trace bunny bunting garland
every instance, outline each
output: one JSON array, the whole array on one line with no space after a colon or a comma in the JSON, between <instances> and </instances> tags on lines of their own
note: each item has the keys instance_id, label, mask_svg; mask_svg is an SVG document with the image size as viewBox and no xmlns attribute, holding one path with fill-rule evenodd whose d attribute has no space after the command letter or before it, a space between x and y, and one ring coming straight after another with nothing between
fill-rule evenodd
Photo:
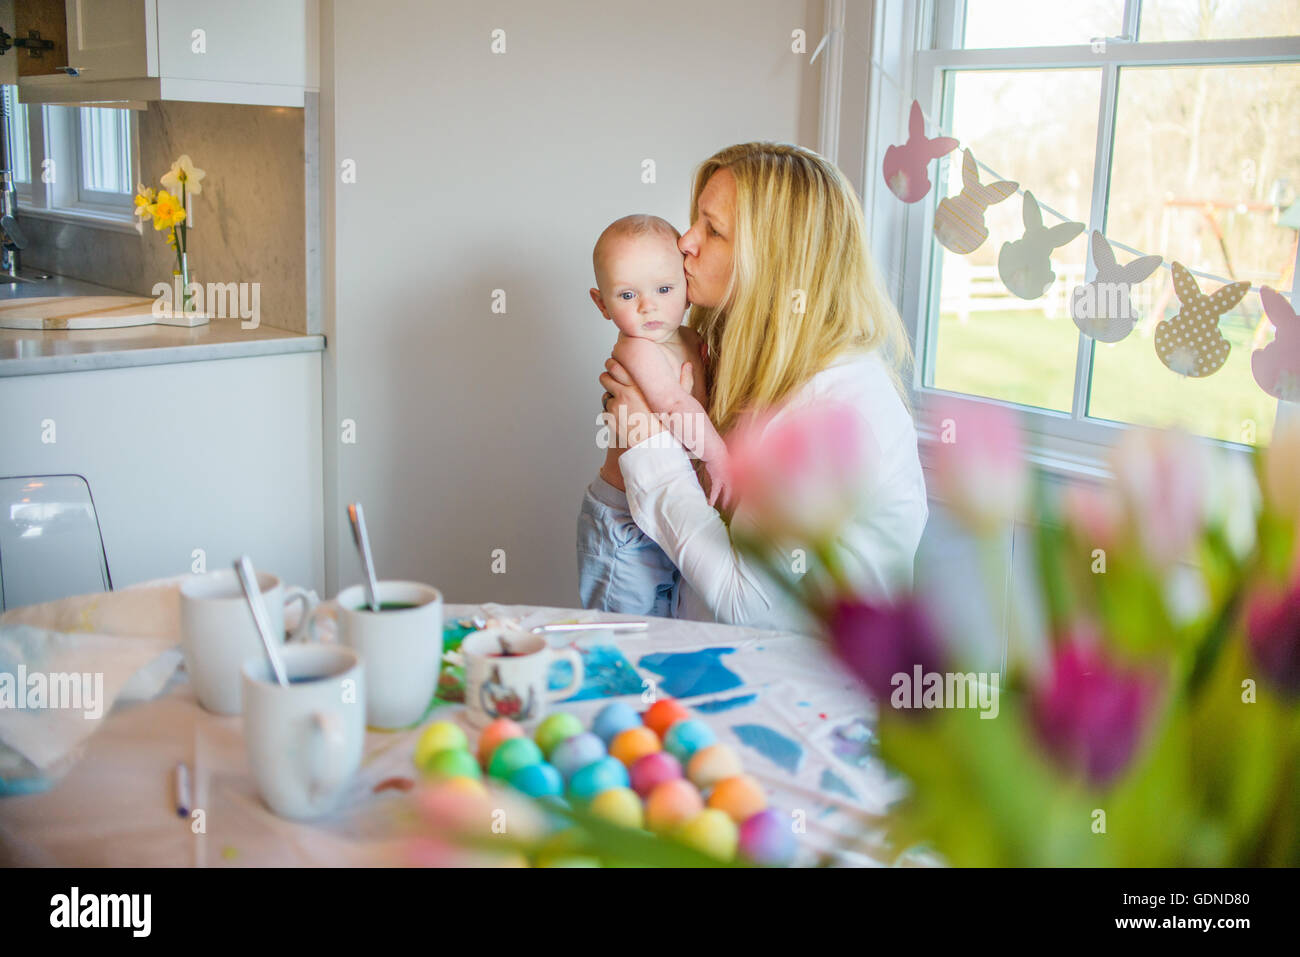
<instances>
[{"instance_id":1,"label":"bunny bunting garland","mask_svg":"<svg viewBox=\"0 0 1300 957\"><path fill-rule=\"evenodd\" d=\"M1096 274L1093 280L1074 288L1070 302L1071 317L1081 332L1100 342L1113 343L1124 339L1134 328L1139 318L1131 302L1131 286L1147 279L1164 262L1162 257L1153 255L1143 256L1123 266L1118 265L1110 244L1098 230L1091 232L1091 245Z\"/></svg>"},{"instance_id":2,"label":"bunny bunting garland","mask_svg":"<svg viewBox=\"0 0 1300 957\"><path fill-rule=\"evenodd\" d=\"M903 146L891 145L886 149L883 164L884 179L890 190L905 203L919 202L929 191L931 186L927 171L930 162L949 153L958 146L958 140L950 137L927 138L924 132L924 119L919 102L913 100L909 118L909 138Z\"/></svg>"},{"instance_id":3,"label":"bunny bunting garland","mask_svg":"<svg viewBox=\"0 0 1300 957\"><path fill-rule=\"evenodd\" d=\"M1256 381L1264 392L1276 398L1291 402L1300 401L1300 318L1284 296L1270 287L1264 286L1259 291L1266 315L1276 330L1274 341L1254 352L1251 357L1252 372Z\"/></svg>"},{"instance_id":4,"label":"bunny bunting garland","mask_svg":"<svg viewBox=\"0 0 1300 957\"><path fill-rule=\"evenodd\" d=\"M1250 282L1242 281L1224 285L1209 296L1203 295L1190 271L1180 263L1174 261L1171 268L1175 291L1181 306L1179 313L1156 324L1154 338L1155 350L1162 363L1176 373L1195 378L1207 376L1219 370L1225 363L1231 347L1218 328L1221 316L1238 303L1250 288Z\"/></svg>"},{"instance_id":5,"label":"bunny bunting garland","mask_svg":"<svg viewBox=\"0 0 1300 957\"><path fill-rule=\"evenodd\" d=\"M942 199L935 214L933 230L938 241L949 250L964 255L971 253L987 239L988 231L984 219L984 211L988 206L1001 202L1017 191L1018 183L1003 181L985 185L980 183L976 162L971 150L965 149L962 171L963 188L958 196Z\"/></svg>"},{"instance_id":6,"label":"bunny bunting garland","mask_svg":"<svg viewBox=\"0 0 1300 957\"><path fill-rule=\"evenodd\" d=\"M1001 248L998 261L999 276L1010 291L1022 299L1031 300L1041 297L1057 277L1051 268L1050 254L1052 250L1068 243L1085 229L1084 223L1066 222L1049 228L1043 226L1041 211L1032 193L1027 190L1024 194L1022 214L1026 232L1021 239L1005 243Z\"/></svg>"}]
</instances>

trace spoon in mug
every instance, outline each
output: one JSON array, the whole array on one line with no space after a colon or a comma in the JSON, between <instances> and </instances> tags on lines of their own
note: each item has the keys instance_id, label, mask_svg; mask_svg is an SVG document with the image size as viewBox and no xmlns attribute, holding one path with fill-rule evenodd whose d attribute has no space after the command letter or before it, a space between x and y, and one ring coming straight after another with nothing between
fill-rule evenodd
<instances>
[{"instance_id":1,"label":"spoon in mug","mask_svg":"<svg viewBox=\"0 0 1300 957\"><path fill-rule=\"evenodd\" d=\"M234 562L234 570L245 596L271 666L274 677L281 687L288 687L289 683L275 646L271 626L266 614L254 569L248 556L242 556Z\"/></svg>"},{"instance_id":2,"label":"spoon in mug","mask_svg":"<svg viewBox=\"0 0 1300 957\"><path fill-rule=\"evenodd\" d=\"M354 540L362 560L364 575L364 586L367 605L371 611L377 612L380 610L377 598L377 581L369 542L365 527L363 511L360 503L353 503L347 506Z\"/></svg>"}]
</instances>

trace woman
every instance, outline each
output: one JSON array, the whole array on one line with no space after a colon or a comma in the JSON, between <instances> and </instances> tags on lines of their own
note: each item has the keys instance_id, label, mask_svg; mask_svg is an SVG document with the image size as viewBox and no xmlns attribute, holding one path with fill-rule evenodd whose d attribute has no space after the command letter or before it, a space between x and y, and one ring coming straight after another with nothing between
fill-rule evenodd
<instances>
[{"instance_id":1,"label":"woman","mask_svg":"<svg viewBox=\"0 0 1300 957\"><path fill-rule=\"evenodd\" d=\"M929 513L915 430L899 374L910 365L911 352L900 316L883 287L868 248L860 202L839 169L815 153L794 145L756 142L727 147L706 161L695 175L690 230L680 239L692 308L689 323L703 338L709 355L709 416L724 438L744 412L824 400L847 402L860 412L872 467L858 512L837 538L838 557L849 577L865 596L889 599L911 587L915 552ZM625 451L619 460L630 516L680 571L681 581L673 600L672 616L805 632L811 623L766 574L732 547L726 524L708 502L686 450L650 416L646 400L625 370L611 358L599 380L606 390L605 408L617 423L650 422L651 435Z\"/></svg>"}]
</instances>

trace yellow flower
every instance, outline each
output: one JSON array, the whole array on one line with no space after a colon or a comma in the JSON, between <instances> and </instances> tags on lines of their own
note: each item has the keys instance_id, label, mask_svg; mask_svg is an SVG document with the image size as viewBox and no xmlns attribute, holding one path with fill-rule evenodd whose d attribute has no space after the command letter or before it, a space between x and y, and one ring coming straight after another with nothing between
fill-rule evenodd
<instances>
[{"instance_id":1,"label":"yellow flower","mask_svg":"<svg viewBox=\"0 0 1300 957\"><path fill-rule=\"evenodd\" d=\"M188 154L183 154L161 178L162 185L179 195L183 183L186 193L198 196L201 192L201 182L205 175L205 171L194 167Z\"/></svg>"},{"instance_id":2,"label":"yellow flower","mask_svg":"<svg viewBox=\"0 0 1300 957\"><path fill-rule=\"evenodd\" d=\"M146 187L142 184L138 184L138 193L134 200L135 206L134 215L142 218L152 214L152 207L156 193L154 189Z\"/></svg>"},{"instance_id":3,"label":"yellow flower","mask_svg":"<svg viewBox=\"0 0 1300 957\"><path fill-rule=\"evenodd\" d=\"M160 190L157 195L156 201L150 209L154 222L154 229L160 231L186 221L186 212L179 204L176 198L165 190Z\"/></svg>"}]
</instances>

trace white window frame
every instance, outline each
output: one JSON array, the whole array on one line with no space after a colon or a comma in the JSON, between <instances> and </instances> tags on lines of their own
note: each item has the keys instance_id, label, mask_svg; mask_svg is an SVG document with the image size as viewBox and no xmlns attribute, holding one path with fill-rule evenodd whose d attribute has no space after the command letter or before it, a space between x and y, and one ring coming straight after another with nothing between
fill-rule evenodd
<instances>
[{"instance_id":1,"label":"white window frame","mask_svg":"<svg viewBox=\"0 0 1300 957\"><path fill-rule=\"evenodd\" d=\"M113 231L143 234L142 223L134 214L134 190L120 201L106 202L83 196L81 185L80 126L75 109L52 114L47 107L55 104L28 104L28 132L31 149L30 163L32 182L19 187L19 215L65 222ZM140 182L139 135L136 111L132 108L128 125L131 163L130 180L133 184ZM54 160L54 182L46 183L43 175L46 159Z\"/></svg>"},{"instance_id":2,"label":"white window frame","mask_svg":"<svg viewBox=\"0 0 1300 957\"><path fill-rule=\"evenodd\" d=\"M860 183L868 215L881 210L877 186L884 149L896 140L897 116L905 117L911 100L894 105L909 90L930 117L949 130L951 114L941 112L945 69L1011 70L1050 67L1101 67L1101 90L1089 227L1104 230L1105 199L1108 194L1120 67L1189 64L1219 65L1300 61L1300 37L1155 43L1138 44L1120 39L1138 36L1139 1L1125 0L1120 38L1109 38L1100 52L1088 44L1051 47L960 49L965 0L874 0L871 16L873 63L861 108L878 112L881 118L868 132ZM895 203L882 229L871 223L877 258L901 260L895 271L893 291L917 353L911 391L922 406L926 395L945 395L961 403L996 404L1021 412L1031 461L1066 478L1098 479L1108 477L1107 452L1132 425L1085 417L1087 393L1091 373L1092 341L1079 334L1071 412L1064 413L925 386L925 372L933 366L938 322L921 321L940 294L932 229L936 195L914 204ZM924 445L938 440L938 425L919 412L916 427ZM843 19L842 0L827 0L828 29ZM1300 416L1296 403L1278 402L1277 422ZM1300 305L1300 254L1290 300ZM1229 449L1243 449L1238 443L1206 439ZM863 55L860 44L848 48L845 56ZM1090 247L1086 268L1093 275Z\"/></svg>"}]
</instances>

